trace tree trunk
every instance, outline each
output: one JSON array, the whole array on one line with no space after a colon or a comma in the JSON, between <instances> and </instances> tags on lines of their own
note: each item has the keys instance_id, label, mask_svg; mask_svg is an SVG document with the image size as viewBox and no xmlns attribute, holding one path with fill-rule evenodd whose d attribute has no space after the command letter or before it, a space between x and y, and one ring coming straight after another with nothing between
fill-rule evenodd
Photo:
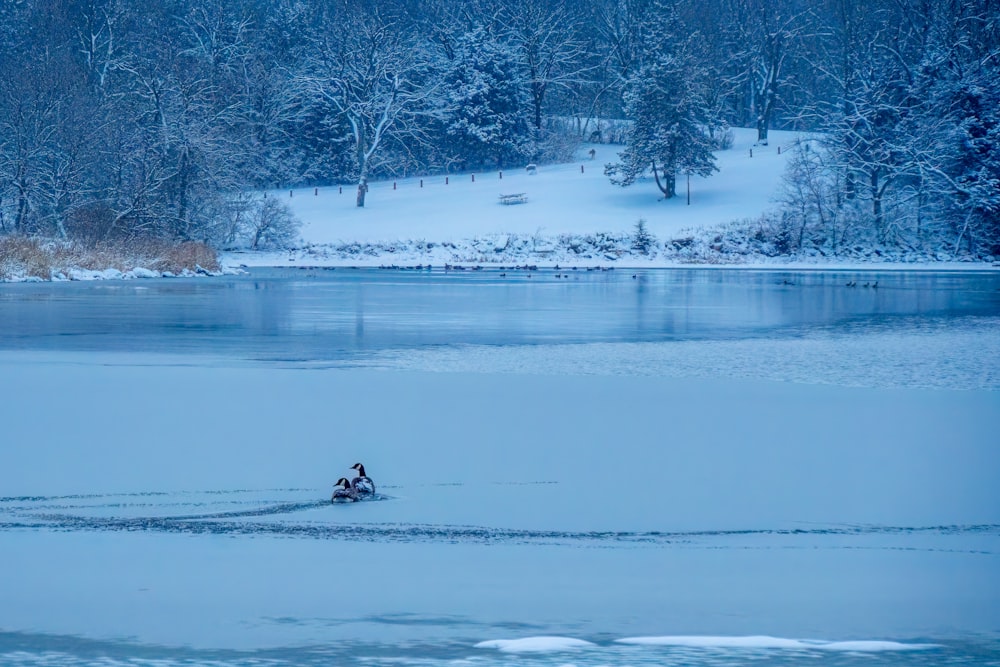
<instances>
[{"instance_id":1,"label":"tree trunk","mask_svg":"<svg viewBox=\"0 0 1000 667\"><path fill-rule=\"evenodd\" d=\"M367 179L363 176L359 181L357 195L357 207L364 207L365 203L365 199L368 188Z\"/></svg>"},{"instance_id":2,"label":"tree trunk","mask_svg":"<svg viewBox=\"0 0 1000 667\"><path fill-rule=\"evenodd\" d=\"M186 240L188 237L189 226L187 218L188 214L189 161L187 149L184 149L181 155L181 162L179 170L178 199L178 205L177 214L179 227L178 231L181 238Z\"/></svg>"},{"instance_id":3,"label":"tree trunk","mask_svg":"<svg viewBox=\"0 0 1000 667\"><path fill-rule=\"evenodd\" d=\"M768 145L768 119L762 114L757 117L757 124L758 138L757 143L764 146Z\"/></svg>"},{"instance_id":4,"label":"tree trunk","mask_svg":"<svg viewBox=\"0 0 1000 667\"><path fill-rule=\"evenodd\" d=\"M19 194L18 198L17 211L15 218L14 228L17 232L22 233L26 232L29 207L28 197L23 193L23 189Z\"/></svg>"},{"instance_id":5,"label":"tree trunk","mask_svg":"<svg viewBox=\"0 0 1000 667\"><path fill-rule=\"evenodd\" d=\"M883 220L882 193L879 182L879 173L877 167L870 173L870 180L872 200L872 209L875 226L880 238L883 232Z\"/></svg>"},{"instance_id":6,"label":"tree trunk","mask_svg":"<svg viewBox=\"0 0 1000 667\"><path fill-rule=\"evenodd\" d=\"M662 182L658 171L654 161L652 164L652 170L658 187L664 195L666 200L676 196L676 175L665 168L664 170Z\"/></svg>"}]
</instances>

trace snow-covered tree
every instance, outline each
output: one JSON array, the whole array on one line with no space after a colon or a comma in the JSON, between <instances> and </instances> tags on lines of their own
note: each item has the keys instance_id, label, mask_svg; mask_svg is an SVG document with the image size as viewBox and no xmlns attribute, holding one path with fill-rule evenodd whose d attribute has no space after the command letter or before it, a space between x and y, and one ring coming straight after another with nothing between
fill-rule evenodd
<instances>
[{"instance_id":1,"label":"snow-covered tree","mask_svg":"<svg viewBox=\"0 0 1000 667\"><path fill-rule=\"evenodd\" d=\"M745 108L750 121L754 123L758 132L758 142L766 145L773 118L791 77L789 62L798 55L798 49L807 32L807 12L788 0L723 0L720 8L725 20L725 38L724 45L729 72L724 81L738 98L737 102Z\"/></svg>"},{"instance_id":2,"label":"snow-covered tree","mask_svg":"<svg viewBox=\"0 0 1000 667\"><path fill-rule=\"evenodd\" d=\"M455 48L455 57L444 77L443 84L446 108L444 120L451 147L461 157L460 162L467 166L487 166L501 168L512 163L520 163L531 151L531 135L526 113L527 101L516 56L508 46L500 42L484 30L476 30L460 39Z\"/></svg>"},{"instance_id":3,"label":"snow-covered tree","mask_svg":"<svg viewBox=\"0 0 1000 667\"><path fill-rule=\"evenodd\" d=\"M650 169L665 199L677 195L676 178L678 174L708 176L717 170L708 125L711 121L709 109L705 99L701 72L691 49L694 36L685 34L672 3L667 0L655 0L651 5L646 39L647 49L642 55L642 64L628 82L625 98L626 115L633 122L625 149L620 155L620 162L606 165L605 172L616 185L629 186Z\"/></svg>"},{"instance_id":4,"label":"snow-covered tree","mask_svg":"<svg viewBox=\"0 0 1000 667\"><path fill-rule=\"evenodd\" d=\"M343 121L348 127L358 185L357 206L364 207L368 179L392 136L414 142L426 141L426 120L432 107L431 98L437 86L430 69L431 60L424 39L412 33L400 19L382 14L376 4L326 11L314 34L312 47L299 78L305 97L319 97L335 114L328 122L335 128Z\"/></svg>"},{"instance_id":5,"label":"snow-covered tree","mask_svg":"<svg viewBox=\"0 0 1000 667\"><path fill-rule=\"evenodd\" d=\"M581 16L576 9L576 3L563 0L508 0L501 19L515 49L525 76L532 112L532 123L536 131L542 130L542 121L549 95L555 89L565 89L580 81L587 66L584 41L579 38Z\"/></svg>"},{"instance_id":6,"label":"snow-covered tree","mask_svg":"<svg viewBox=\"0 0 1000 667\"><path fill-rule=\"evenodd\" d=\"M919 173L921 213L928 213L931 220L943 218L956 253L1000 255L1000 39L1000 22L992 16L992 28L988 16L970 6L951 19L951 29L945 21L935 22L923 60L915 69L914 98L907 155Z\"/></svg>"}]
</instances>

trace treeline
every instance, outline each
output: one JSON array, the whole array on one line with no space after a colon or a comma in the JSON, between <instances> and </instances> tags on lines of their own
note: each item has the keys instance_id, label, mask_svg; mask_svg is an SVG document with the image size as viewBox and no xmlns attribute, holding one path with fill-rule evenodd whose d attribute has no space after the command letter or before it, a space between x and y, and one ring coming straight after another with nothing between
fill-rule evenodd
<instances>
[{"instance_id":1,"label":"treeline","mask_svg":"<svg viewBox=\"0 0 1000 667\"><path fill-rule=\"evenodd\" d=\"M613 181L628 185L650 168L667 197L678 173L712 173L711 149L724 144L728 125L756 127L762 143L773 128L821 132L826 139L797 154L781 225L787 246L838 246L863 237L882 243L942 242L971 254L1000 253L999 0L407 0L375 2L360 0L7 0L0 4L0 232L100 241L152 237L260 247L287 242L291 222L280 206L249 194L267 187L352 182L363 206L368 178L518 165L567 157L580 140L628 142L621 164L608 166Z\"/></svg>"}]
</instances>

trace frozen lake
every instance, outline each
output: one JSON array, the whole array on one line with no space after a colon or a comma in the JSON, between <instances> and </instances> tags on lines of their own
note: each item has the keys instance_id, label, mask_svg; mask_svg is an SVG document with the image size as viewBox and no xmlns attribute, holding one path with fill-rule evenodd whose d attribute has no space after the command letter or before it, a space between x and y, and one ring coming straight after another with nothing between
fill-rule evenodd
<instances>
[{"instance_id":1,"label":"frozen lake","mask_svg":"<svg viewBox=\"0 0 1000 667\"><path fill-rule=\"evenodd\" d=\"M0 475L0 665L330 665L700 665L767 664L868 665L1000 664L1000 456L995 435L1000 406L1000 272L791 272L746 270L534 271L267 270L218 279L0 285L0 417L5 441ZM327 503L333 482L360 459L384 498L342 507Z\"/></svg>"},{"instance_id":2,"label":"frozen lake","mask_svg":"<svg viewBox=\"0 0 1000 667\"><path fill-rule=\"evenodd\" d=\"M424 271L344 269L255 269L251 275L213 279L146 280L0 286L0 350L152 352L306 364L367 362L379 353L479 346L498 348L614 343L766 340L880 334L903 335L973 329L1000 315L1000 273L864 272L789 272L734 270L540 270Z\"/></svg>"}]
</instances>

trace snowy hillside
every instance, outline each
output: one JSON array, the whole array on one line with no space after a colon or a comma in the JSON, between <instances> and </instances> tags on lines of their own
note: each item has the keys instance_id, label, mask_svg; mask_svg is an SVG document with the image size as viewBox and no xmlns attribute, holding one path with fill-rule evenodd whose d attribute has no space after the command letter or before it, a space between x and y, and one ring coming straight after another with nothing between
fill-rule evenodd
<instances>
[{"instance_id":1,"label":"snowy hillside","mask_svg":"<svg viewBox=\"0 0 1000 667\"><path fill-rule=\"evenodd\" d=\"M288 253L228 253L226 264L267 265L311 264L368 266L461 263L592 264L613 261L623 264L668 265L699 260L698 256L685 257L713 239L703 239L704 232L734 221L756 218L773 206L781 191L783 173L790 148L800 139L796 132L772 132L770 146L757 146L755 130L736 129L734 147L717 153L718 172L710 178L691 178L691 204L686 201L686 182L679 180L682 195L665 201L650 178L625 189L612 184L604 174L604 164L615 161L622 146L584 144L578 151L578 160L567 164L539 166L534 176L523 170L415 178L371 183L365 208L355 207L355 185L268 192L266 196L283 198L302 222L300 247ZM642 219L661 247L645 255L633 249L636 222ZM525 203L501 206L500 195L524 194Z\"/></svg>"}]
</instances>

